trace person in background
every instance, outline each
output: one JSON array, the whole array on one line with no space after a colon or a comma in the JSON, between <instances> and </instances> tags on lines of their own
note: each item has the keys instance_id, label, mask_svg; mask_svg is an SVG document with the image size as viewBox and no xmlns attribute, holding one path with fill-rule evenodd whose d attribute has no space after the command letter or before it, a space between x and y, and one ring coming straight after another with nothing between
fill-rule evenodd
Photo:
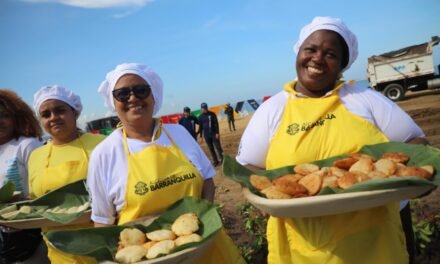
<instances>
[{"instance_id":1,"label":"person in background","mask_svg":"<svg viewBox=\"0 0 440 264\"><path fill-rule=\"evenodd\" d=\"M235 125L234 113L234 109L231 107L230 103L227 103L227 105L224 111L225 115L226 113L229 129L229 131L234 131L236 130Z\"/></svg>"},{"instance_id":2,"label":"person in background","mask_svg":"<svg viewBox=\"0 0 440 264\"><path fill-rule=\"evenodd\" d=\"M202 102L201 107L202 112L199 117L199 130L200 136L204 138L206 143L208 146L211 156L213 160L213 165L215 166L219 165L219 160L217 154L218 154L221 163L223 160L223 152L220 141L219 128L218 120L216 114L213 112L208 110L208 105ZM218 150L216 155L215 149Z\"/></svg>"},{"instance_id":3,"label":"person in background","mask_svg":"<svg viewBox=\"0 0 440 264\"><path fill-rule=\"evenodd\" d=\"M159 119L154 117L162 106L163 84L160 76L145 64L133 63L125 63L119 65L112 71L108 73L98 89L99 93L104 97L106 106L116 112L122 123L122 127L116 129L100 144L95 149L91 156L87 182L90 191L92 206L92 219L97 227L113 225L120 225L141 218L160 214L177 201L187 196L201 197L212 202L214 198L215 186L212 178L215 174L215 170L198 144L182 126L175 124L162 124ZM212 244L205 254L198 259L195 263L244 263L242 257L230 238L221 230L216 235ZM152 184L160 185L164 187L153 190L147 189ZM161 184L167 182L172 178L182 179L172 184Z\"/></svg>"},{"instance_id":4,"label":"person in background","mask_svg":"<svg viewBox=\"0 0 440 264\"><path fill-rule=\"evenodd\" d=\"M20 192L19 200L28 198L28 160L32 151L42 145L41 141L42 131L36 118L31 108L14 92L10 90L0 89L0 187L10 182L14 183L16 191ZM1 226L0 239L0 263L9 263L13 262L24 263L43 263L48 262L44 255L45 247L41 240L41 229L15 230Z\"/></svg>"},{"instance_id":5,"label":"person in background","mask_svg":"<svg viewBox=\"0 0 440 264\"><path fill-rule=\"evenodd\" d=\"M45 145L37 149L31 154L28 165L29 167L29 185L30 197L33 199L40 197L49 192L69 184L86 178L87 174L89 158L91 153L95 146L105 138L103 135L84 133L77 127L77 120L82 110L81 98L69 89L56 85L42 87L34 95L34 108L45 131L51 136L51 140ZM92 258L71 255L62 252L47 243L48 249L48 257L52 263L93 263L96 261ZM54 228L43 228L43 231L58 229L71 229L83 227L91 227L92 223L75 226L70 225Z\"/></svg>"},{"instance_id":6,"label":"person in background","mask_svg":"<svg viewBox=\"0 0 440 264\"><path fill-rule=\"evenodd\" d=\"M186 128L186 129L193 137L197 142L196 125L197 124L198 125L199 124L198 120L195 116L191 114L191 111L189 107L184 107L183 111L183 115L179 120L179 124Z\"/></svg>"},{"instance_id":7,"label":"person in background","mask_svg":"<svg viewBox=\"0 0 440 264\"><path fill-rule=\"evenodd\" d=\"M391 141L427 144L422 131L408 115L394 103L379 93L371 89L348 84L340 78L342 73L350 67L357 57L358 51L357 38L340 19L328 17L317 17L301 30L299 39L295 46L297 79L286 84L283 90L262 104L254 114L243 134L236 159L240 163L254 169L271 169L315 161L343 154L357 152L362 146ZM270 217L267 225L268 253L268 263L308 263L312 264L329 263L333 264L352 263L407 263L413 259L411 242L412 236L409 207L408 203L403 202L404 208L399 216L399 204L395 203L363 210L328 216L285 219ZM297 129L303 125L308 129ZM309 124L320 124L313 127Z\"/></svg>"}]
</instances>

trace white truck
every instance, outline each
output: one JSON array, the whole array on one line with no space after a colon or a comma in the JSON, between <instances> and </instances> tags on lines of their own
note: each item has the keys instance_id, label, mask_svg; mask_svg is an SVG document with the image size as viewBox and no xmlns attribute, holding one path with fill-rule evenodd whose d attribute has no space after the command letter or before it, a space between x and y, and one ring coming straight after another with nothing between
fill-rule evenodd
<instances>
[{"instance_id":1,"label":"white truck","mask_svg":"<svg viewBox=\"0 0 440 264\"><path fill-rule=\"evenodd\" d=\"M402 100L407 90L415 91L427 89L431 89L440 87L440 76L435 74L435 66L440 72L440 65L434 65L433 52L433 46L437 45L440 41L440 37L434 36L431 41L421 44L403 48L398 50L389 52L379 55L375 55L368 58L368 66L367 70L369 85L376 90L382 92L385 96L394 101Z\"/></svg>"}]
</instances>

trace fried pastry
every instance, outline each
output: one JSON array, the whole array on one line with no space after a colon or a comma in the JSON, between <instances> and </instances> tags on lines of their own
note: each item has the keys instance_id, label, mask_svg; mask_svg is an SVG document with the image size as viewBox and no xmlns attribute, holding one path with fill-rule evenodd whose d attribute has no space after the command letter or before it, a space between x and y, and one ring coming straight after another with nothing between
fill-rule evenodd
<instances>
[{"instance_id":1,"label":"fried pastry","mask_svg":"<svg viewBox=\"0 0 440 264\"><path fill-rule=\"evenodd\" d=\"M431 177L434 173L435 169L432 165L427 165L419 167L425 170L431 174Z\"/></svg>"},{"instance_id":2,"label":"fried pastry","mask_svg":"<svg viewBox=\"0 0 440 264\"><path fill-rule=\"evenodd\" d=\"M349 156L357 160L364 159L370 159L373 163L375 160L375 158L367 154L357 153L352 153L350 154L349 155Z\"/></svg>"},{"instance_id":3,"label":"fried pastry","mask_svg":"<svg viewBox=\"0 0 440 264\"><path fill-rule=\"evenodd\" d=\"M362 172L356 171L352 171L354 172L349 172L351 173L356 177L357 181L357 182L361 182L371 179L368 176L368 174Z\"/></svg>"},{"instance_id":4,"label":"fried pastry","mask_svg":"<svg viewBox=\"0 0 440 264\"><path fill-rule=\"evenodd\" d=\"M138 229L134 228L126 228L121 231L120 236L120 243L122 247L124 247L132 245L141 245L146 242L146 237L144 233Z\"/></svg>"},{"instance_id":5,"label":"fried pastry","mask_svg":"<svg viewBox=\"0 0 440 264\"><path fill-rule=\"evenodd\" d=\"M275 178L277 179L272 180L272 184L276 185L278 183L276 182L282 181L297 182L304 176L300 174L287 174L282 176ZM270 187L269 185L268 187Z\"/></svg>"},{"instance_id":6,"label":"fried pastry","mask_svg":"<svg viewBox=\"0 0 440 264\"><path fill-rule=\"evenodd\" d=\"M277 187L273 185L261 191L268 199L288 199L293 198L288 194L284 193L277 188Z\"/></svg>"},{"instance_id":7,"label":"fried pastry","mask_svg":"<svg viewBox=\"0 0 440 264\"><path fill-rule=\"evenodd\" d=\"M351 157L346 157L348 158L343 158L335 161L333 162L333 166L344 170L349 170L352 165L357 162L357 160Z\"/></svg>"},{"instance_id":8,"label":"fried pastry","mask_svg":"<svg viewBox=\"0 0 440 264\"><path fill-rule=\"evenodd\" d=\"M361 172L367 174L372 171L374 170L374 166L372 160L368 159L360 159L350 167L349 172L355 172L353 171Z\"/></svg>"},{"instance_id":9,"label":"fried pastry","mask_svg":"<svg viewBox=\"0 0 440 264\"><path fill-rule=\"evenodd\" d=\"M192 234L178 237L175 241L175 245L178 246L185 244L194 242L198 242L202 240L202 237L199 235L195 233Z\"/></svg>"},{"instance_id":10,"label":"fried pastry","mask_svg":"<svg viewBox=\"0 0 440 264\"><path fill-rule=\"evenodd\" d=\"M369 178L374 179L386 178L389 176L387 175L386 175L383 173L379 171L375 171L377 170L370 172L369 171L368 176Z\"/></svg>"},{"instance_id":11,"label":"fried pastry","mask_svg":"<svg viewBox=\"0 0 440 264\"><path fill-rule=\"evenodd\" d=\"M315 172L319 170L319 166L318 166L314 164L309 163L305 163L303 164L299 164L294 167L294 172L303 175L307 175L311 173Z\"/></svg>"},{"instance_id":12,"label":"fried pastry","mask_svg":"<svg viewBox=\"0 0 440 264\"><path fill-rule=\"evenodd\" d=\"M177 237L176 236L173 232L173 231L165 229L159 229L161 230L157 230L147 233L146 232L146 236L149 240L156 241L169 240L173 240Z\"/></svg>"},{"instance_id":13,"label":"fried pastry","mask_svg":"<svg viewBox=\"0 0 440 264\"><path fill-rule=\"evenodd\" d=\"M409 156L403 153L391 152L387 152L382 155L381 159L389 159L397 163L401 163L405 164L409 159Z\"/></svg>"},{"instance_id":14,"label":"fried pastry","mask_svg":"<svg viewBox=\"0 0 440 264\"><path fill-rule=\"evenodd\" d=\"M327 187L325 186L332 187L338 187L338 186L337 182L338 178L337 176L326 176L328 177L324 177L323 180L322 187Z\"/></svg>"},{"instance_id":15,"label":"fried pastry","mask_svg":"<svg viewBox=\"0 0 440 264\"><path fill-rule=\"evenodd\" d=\"M134 263L139 261L144 257L147 252L147 250L143 247L139 245L132 245L123 248L117 251L115 258L118 262L123 263Z\"/></svg>"},{"instance_id":16,"label":"fried pastry","mask_svg":"<svg viewBox=\"0 0 440 264\"><path fill-rule=\"evenodd\" d=\"M252 186L261 191L262 190L272 186L270 179L264 176L256 175L257 174L252 174L251 176L250 174L250 179L249 179Z\"/></svg>"},{"instance_id":17,"label":"fried pastry","mask_svg":"<svg viewBox=\"0 0 440 264\"><path fill-rule=\"evenodd\" d=\"M331 176L342 177L347 171L343 169L341 169L337 167L330 167L329 169L329 173Z\"/></svg>"},{"instance_id":18,"label":"fried pastry","mask_svg":"<svg viewBox=\"0 0 440 264\"><path fill-rule=\"evenodd\" d=\"M174 241L170 240L165 240L158 242L151 247L148 251L146 255L147 259L152 259L157 257L158 255L163 254L169 254L171 250L175 247L175 245Z\"/></svg>"},{"instance_id":19,"label":"fried pastry","mask_svg":"<svg viewBox=\"0 0 440 264\"><path fill-rule=\"evenodd\" d=\"M149 241L147 242L142 245L145 249L149 250L153 245L157 243L157 241Z\"/></svg>"},{"instance_id":20,"label":"fried pastry","mask_svg":"<svg viewBox=\"0 0 440 264\"><path fill-rule=\"evenodd\" d=\"M178 236L187 235L189 235L195 232L199 229L199 221L197 215L193 213L188 213L180 216L175 220L171 227L172 231Z\"/></svg>"},{"instance_id":21,"label":"fried pastry","mask_svg":"<svg viewBox=\"0 0 440 264\"><path fill-rule=\"evenodd\" d=\"M309 195L314 195L318 193L321 187L322 183L322 179L319 175L315 174L311 173L313 174L309 174L302 178L299 182L302 185L307 189Z\"/></svg>"},{"instance_id":22,"label":"fried pastry","mask_svg":"<svg viewBox=\"0 0 440 264\"><path fill-rule=\"evenodd\" d=\"M423 178L429 180L431 180L433 175L426 170L422 168L416 167L400 167L397 169L396 176L415 176Z\"/></svg>"},{"instance_id":23,"label":"fried pastry","mask_svg":"<svg viewBox=\"0 0 440 264\"><path fill-rule=\"evenodd\" d=\"M298 179L292 175L294 177L288 177L291 175L285 175L273 181L274 185L282 192L290 195L294 197L295 197L302 194L307 194L308 192L306 188L298 182Z\"/></svg>"},{"instance_id":24,"label":"fried pastry","mask_svg":"<svg viewBox=\"0 0 440 264\"><path fill-rule=\"evenodd\" d=\"M396 172L397 168L397 166L395 162L390 159L379 159L378 161L374 163L374 170L377 171L378 171L386 175L386 176L390 176L394 174Z\"/></svg>"},{"instance_id":25,"label":"fried pastry","mask_svg":"<svg viewBox=\"0 0 440 264\"><path fill-rule=\"evenodd\" d=\"M346 172L342 177L338 178L337 182L339 187L343 189L346 189L350 187L358 182L356 177L354 173L350 172Z\"/></svg>"}]
</instances>

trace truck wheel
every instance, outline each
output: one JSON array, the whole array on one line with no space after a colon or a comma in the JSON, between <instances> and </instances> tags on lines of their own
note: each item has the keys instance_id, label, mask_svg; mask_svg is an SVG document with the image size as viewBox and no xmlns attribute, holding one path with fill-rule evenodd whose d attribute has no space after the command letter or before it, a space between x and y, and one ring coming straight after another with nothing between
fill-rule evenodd
<instances>
[{"instance_id":1,"label":"truck wheel","mask_svg":"<svg viewBox=\"0 0 440 264\"><path fill-rule=\"evenodd\" d=\"M405 92L403 87L399 84L394 83L386 86L383 93L384 93L384 95L393 101L397 101L401 100L404 96L404 94Z\"/></svg>"}]
</instances>

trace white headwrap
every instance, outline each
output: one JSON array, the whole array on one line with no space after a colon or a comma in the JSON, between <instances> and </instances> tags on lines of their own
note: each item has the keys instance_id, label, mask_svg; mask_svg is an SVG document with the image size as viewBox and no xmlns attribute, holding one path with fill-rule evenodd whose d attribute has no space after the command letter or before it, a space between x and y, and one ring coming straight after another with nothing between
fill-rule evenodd
<instances>
[{"instance_id":1,"label":"white headwrap","mask_svg":"<svg viewBox=\"0 0 440 264\"><path fill-rule=\"evenodd\" d=\"M321 30L328 30L336 32L342 36L348 46L349 54L348 62L346 66L342 71L348 70L353 63L356 59L358 55L358 44L357 39L354 33L349 30L342 20L338 18L326 17L315 17L311 23L303 27L301 30L299 38L297 42L294 46L294 50L297 55L300 48L303 43L310 35L316 31Z\"/></svg>"},{"instance_id":2,"label":"white headwrap","mask_svg":"<svg viewBox=\"0 0 440 264\"><path fill-rule=\"evenodd\" d=\"M37 114L39 113L39 109L42 103L48 100L53 99L59 100L64 102L71 106L79 115L82 110L82 106L80 97L67 88L62 87L58 85L50 85L48 86L44 86L39 89L34 95L34 101L33 103L34 109Z\"/></svg>"},{"instance_id":3,"label":"white headwrap","mask_svg":"<svg viewBox=\"0 0 440 264\"><path fill-rule=\"evenodd\" d=\"M134 63L124 63L119 65L112 71L106 74L106 78L101 84L98 89L98 93L104 97L105 101L105 105L113 111L115 111L115 109L112 92L118 80L124 75L129 74L133 74L137 75L142 78L150 85L152 94L154 99L154 103L153 114L154 115L160 110L162 103L163 87L163 83L161 79L151 68L144 64Z\"/></svg>"}]
</instances>

